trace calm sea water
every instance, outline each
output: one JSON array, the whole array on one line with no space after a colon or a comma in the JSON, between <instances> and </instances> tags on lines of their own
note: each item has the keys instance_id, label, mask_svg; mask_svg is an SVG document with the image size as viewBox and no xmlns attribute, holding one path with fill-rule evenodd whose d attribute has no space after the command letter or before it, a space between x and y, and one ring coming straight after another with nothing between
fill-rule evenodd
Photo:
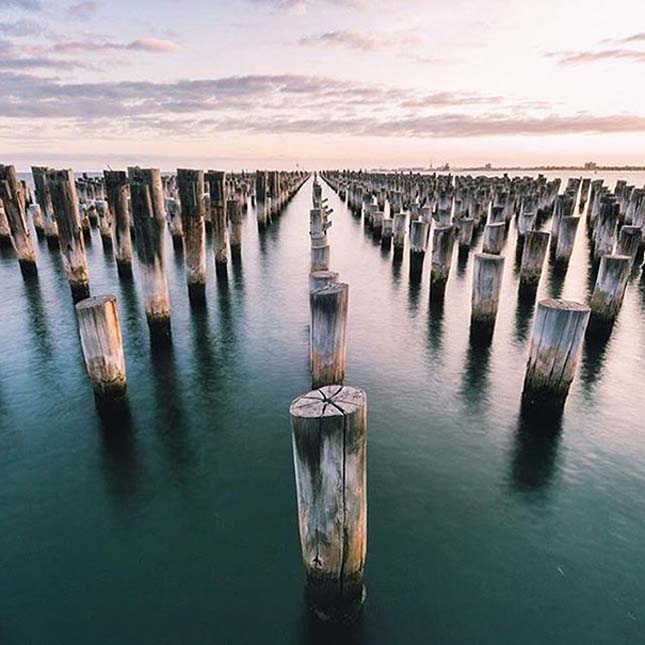
<instances>
[{"instance_id":1,"label":"calm sea water","mask_svg":"<svg viewBox=\"0 0 645 645\"><path fill-rule=\"evenodd\" d=\"M330 232L333 268L351 285L347 381L368 391L368 600L361 624L341 636L314 629L305 615L288 415L288 402L308 389L308 212L312 202L310 179L277 222L259 238L252 211L245 217L243 263L218 282L210 265L207 310L190 311L185 284L183 258L167 246L172 303L173 347L169 354L151 354L139 285L119 282L112 257L104 252L96 230L88 249L93 294L114 293L118 297L125 343L131 420L113 428L100 423L84 370L70 296L59 255L38 244L39 282L24 283L12 254L0 254L0 581L0 643L304 643L327 642L390 643L642 643L645 632L645 283L635 275L609 341L586 345L560 428L539 433L519 420L519 401L534 308L518 305L513 228L509 235L502 298L493 344L486 350L471 348L468 339L472 259L460 264L455 256L443 308L429 305L428 261L421 286L409 285L407 259L397 268L325 185L334 213ZM570 268L563 281L547 270L540 294L586 300L592 287L587 269L586 235L580 229Z\"/></svg>"}]
</instances>

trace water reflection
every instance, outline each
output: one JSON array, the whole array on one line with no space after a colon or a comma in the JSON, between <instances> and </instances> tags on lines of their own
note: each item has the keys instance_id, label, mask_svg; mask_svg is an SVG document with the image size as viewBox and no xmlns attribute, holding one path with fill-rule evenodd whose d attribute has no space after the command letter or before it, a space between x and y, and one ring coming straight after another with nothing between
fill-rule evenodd
<instances>
[{"instance_id":1,"label":"water reflection","mask_svg":"<svg viewBox=\"0 0 645 645\"><path fill-rule=\"evenodd\" d=\"M548 289L549 297L555 299L559 299L561 296L567 272L568 266L564 266L559 265L552 261L549 265L549 284Z\"/></svg>"},{"instance_id":2,"label":"water reflection","mask_svg":"<svg viewBox=\"0 0 645 645\"><path fill-rule=\"evenodd\" d=\"M49 328L47 311L44 305L39 279L37 275L28 280L23 281L23 286L29 312L29 326L32 338L32 342L39 360L39 367L44 367L45 377L49 372L47 364L51 362L53 350Z\"/></svg>"},{"instance_id":3,"label":"water reflection","mask_svg":"<svg viewBox=\"0 0 645 645\"><path fill-rule=\"evenodd\" d=\"M193 348L197 369L197 383L202 397L209 400L211 396L216 390L215 384L217 373L217 361L213 352L213 343L210 335L209 318L209 313L207 307L193 311L191 317L191 321L193 334Z\"/></svg>"},{"instance_id":4,"label":"water reflection","mask_svg":"<svg viewBox=\"0 0 645 645\"><path fill-rule=\"evenodd\" d=\"M580 375L584 391L588 396L593 393L594 386L601 376L607 353L608 344L612 331L612 325L600 324L595 321L590 320L584 340L583 345Z\"/></svg>"},{"instance_id":5,"label":"water reflection","mask_svg":"<svg viewBox=\"0 0 645 645\"><path fill-rule=\"evenodd\" d=\"M327 622L323 622L316 618L308 609L305 603L301 616L301 622L299 632L295 641L300 644L311 645L329 645L333 643L335 645L364 645L366 637L364 627L362 614L354 624L335 624Z\"/></svg>"},{"instance_id":6,"label":"water reflection","mask_svg":"<svg viewBox=\"0 0 645 645\"><path fill-rule=\"evenodd\" d=\"M141 338L143 332L141 311L139 305L137 294L131 275L120 278L118 282L121 296L120 301L124 305L119 307L121 320L126 322L125 323L128 334L135 338Z\"/></svg>"},{"instance_id":7,"label":"water reflection","mask_svg":"<svg viewBox=\"0 0 645 645\"><path fill-rule=\"evenodd\" d=\"M489 387L491 343L481 339L477 334L471 334L469 338L469 342L463 374L463 378L460 393L465 402L472 405L479 406L487 400Z\"/></svg>"},{"instance_id":8,"label":"water reflection","mask_svg":"<svg viewBox=\"0 0 645 645\"><path fill-rule=\"evenodd\" d=\"M99 416L102 466L108 493L115 501L122 510L128 510L132 502L138 499L143 477L143 468L137 448L135 437L135 429L128 400L125 398L120 400L118 404L102 411Z\"/></svg>"},{"instance_id":9,"label":"water reflection","mask_svg":"<svg viewBox=\"0 0 645 645\"><path fill-rule=\"evenodd\" d=\"M182 390L178 379L173 346L170 343L167 347L151 349L152 377L154 385L155 407L156 415L155 428L162 442L164 450L174 476L182 484L186 484L188 471L194 460L193 454L186 431L185 418L181 397Z\"/></svg>"},{"instance_id":10,"label":"water reflection","mask_svg":"<svg viewBox=\"0 0 645 645\"><path fill-rule=\"evenodd\" d=\"M409 278L408 291L408 310L413 316L417 313L420 293L421 291L421 275L415 273L411 270Z\"/></svg>"},{"instance_id":11,"label":"water reflection","mask_svg":"<svg viewBox=\"0 0 645 645\"><path fill-rule=\"evenodd\" d=\"M523 343L527 341L531 327L536 297L536 291L531 292L521 291L518 294L515 313L514 330L514 336L518 342Z\"/></svg>"},{"instance_id":12,"label":"water reflection","mask_svg":"<svg viewBox=\"0 0 645 645\"><path fill-rule=\"evenodd\" d=\"M443 337L444 307L444 300L429 299L428 326L428 344L431 356L436 357L441 353Z\"/></svg>"},{"instance_id":13,"label":"water reflection","mask_svg":"<svg viewBox=\"0 0 645 645\"><path fill-rule=\"evenodd\" d=\"M551 484L558 465L558 449L562 432L562 411L550 413L536 412L534 408L529 411L522 409L520 413L517 424L511 468L512 486L519 492L543 491Z\"/></svg>"}]
</instances>

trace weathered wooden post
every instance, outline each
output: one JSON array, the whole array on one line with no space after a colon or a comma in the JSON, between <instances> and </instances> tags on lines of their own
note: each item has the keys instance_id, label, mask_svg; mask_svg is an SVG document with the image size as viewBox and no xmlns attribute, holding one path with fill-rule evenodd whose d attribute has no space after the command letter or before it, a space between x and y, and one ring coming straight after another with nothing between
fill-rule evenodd
<instances>
[{"instance_id":1,"label":"weathered wooden post","mask_svg":"<svg viewBox=\"0 0 645 645\"><path fill-rule=\"evenodd\" d=\"M625 225L620 228L616 252L617 255L626 255L631 258L630 267L630 272L633 267L642 238L642 231L639 226Z\"/></svg>"},{"instance_id":2,"label":"weathered wooden post","mask_svg":"<svg viewBox=\"0 0 645 645\"><path fill-rule=\"evenodd\" d=\"M182 228L184 240L184 249L186 260L186 276L190 301L195 304L205 300L206 274L205 212L203 199L204 189L204 172L200 170L177 169L177 184L181 207Z\"/></svg>"},{"instance_id":3,"label":"weathered wooden post","mask_svg":"<svg viewBox=\"0 0 645 645\"><path fill-rule=\"evenodd\" d=\"M392 240L393 228L393 220L390 218L385 218L382 223L381 245L383 249L389 249L391 245Z\"/></svg>"},{"instance_id":4,"label":"weathered wooden post","mask_svg":"<svg viewBox=\"0 0 645 645\"><path fill-rule=\"evenodd\" d=\"M411 223L410 238L410 276L416 279L421 276L427 246L429 226L426 222L419 220Z\"/></svg>"},{"instance_id":5,"label":"weathered wooden post","mask_svg":"<svg viewBox=\"0 0 645 645\"><path fill-rule=\"evenodd\" d=\"M38 203L31 203L27 208L27 226L30 218L33 223L38 239L42 239L44 235L44 220L40 206Z\"/></svg>"},{"instance_id":6,"label":"weathered wooden post","mask_svg":"<svg viewBox=\"0 0 645 645\"><path fill-rule=\"evenodd\" d=\"M5 248L12 247L11 232L6 214L4 208L3 203L1 198L0 201L0 247Z\"/></svg>"},{"instance_id":7,"label":"weathered wooden post","mask_svg":"<svg viewBox=\"0 0 645 645\"><path fill-rule=\"evenodd\" d=\"M577 231L580 218L575 216L565 216L561 218L558 229L558 237L555 252L555 263L561 267L565 267L568 265L574 246Z\"/></svg>"},{"instance_id":8,"label":"weathered wooden post","mask_svg":"<svg viewBox=\"0 0 645 645\"><path fill-rule=\"evenodd\" d=\"M165 197L165 205L168 221L168 225L174 249L181 251L183 244L183 231L181 207L179 200L174 197Z\"/></svg>"},{"instance_id":9,"label":"weathered wooden post","mask_svg":"<svg viewBox=\"0 0 645 645\"><path fill-rule=\"evenodd\" d=\"M365 598L364 574L367 540L367 497L366 466L367 394L359 388L334 384L310 392L294 400L289 408L292 436L301 550L307 578L307 601L310 608L320 619L351 622L357 617Z\"/></svg>"},{"instance_id":10,"label":"weathered wooden post","mask_svg":"<svg viewBox=\"0 0 645 645\"><path fill-rule=\"evenodd\" d=\"M37 274L36 257L26 217L25 196L13 165L0 165L0 199L4 206L4 210L11 234L11 238L20 269L25 278Z\"/></svg>"},{"instance_id":11,"label":"weathered wooden post","mask_svg":"<svg viewBox=\"0 0 645 645\"><path fill-rule=\"evenodd\" d=\"M594 248L594 260L598 261L601 257L612 253L615 241L615 235L619 214L619 204L613 196L607 196L601 199L600 208L593 236Z\"/></svg>"},{"instance_id":12,"label":"weathered wooden post","mask_svg":"<svg viewBox=\"0 0 645 645\"><path fill-rule=\"evenodd\" d=\"M531 293L537 290L541 276L549 244L550 234L545 231L538 231L532 230L527 233L524 243L522 252L519 281L519 288L522 293Z\"/></svg>"},{"instance_id":13,"label":"weathered wooden post","mask_svg":"<svg viewBox=\"0 0 645 645\"><path fill-rule=\"evenodd\" d=\"M238 262L241 258L242 236L242 215L240 207L240 201L237 199L229 199L227 202L226 211L230 225L230 235L229 240L232 262Z\"/></svg>"},{"instance_id":14,"label":"weathered wooden post","mask_svg":"<svg viewBox=\"0 0 645 645\"><path fill-rule=\"evenodd\" d=\"M461 257L466 257L471 247L474 230L474 219L469 217L461 219L459 226L458 240L459 244L459 253Z\"/></svg>"},{"instance_id":15,"label":"weathered wooden post","mask_svg":"<svg viewBox=\"0 0 645 645\"><path fill-rule=\"evenodd\" d=\"M263 230L266 226L268 221L266 205L267 193L267 177L266 172L257 170L255 177L256 213L258 227Z\"/></svg>"},{"instance_id":16,"label":"weathered wooden post","mask_svg":"<svg viewBox=\"0 0 645 645\"><path fill-rule=\"evenodd\" d=\"M403 255L405 245L406 223L407 215L403 212L394 214L393 223L393 238L394 258L400 260Z\"/></svg>"},{"instance_id":17,"label":"weathered wooden post","mask_svg":"<svg viewBox=\"0 0 645 645\"><path fill-rule=\"evenodd\" d=\"M227 251L228 234L227 230L226 191L226 173L222 171L209 171L206 175L206 179L208 183L209 189L211 209L211 217L213 229L213 251L215 259L216 270L220 270L225 269L228 260Z\"/></svg>"},{"instance_id":18,"label":"weathered wooden post","mask_svg":"<svg viewBox=\"0 0 645 645\"><path fill-rule=\"evenodd\" d=\"M506 231L506 226L504 222L499 222L486 225L484 231L482 252L486 254L494 254L499 255L501 252L503 247Z\"/></svg>"},{"instance_id":19,"label":"weathered wooden post","mask_svg":"<svg viewBox=\"0 0 645 645\"><path fill-rule=\"evenodd\" d=\"M604 322L611 323L617 315L622 304L631 268L631 257L627 255L606 255L601 258L596 282L590 302L592 317L596 322Z\"/></svg>"},{"instance_id":20,"label":"weathered wooden post","mask_svg":"<svg viewBox=\"0 0 645 645\"><path fill-rule=\"evenodd\" d=\"M537 309L530 345L522 398L525 406L542 406L546 408L561 408L564 404L574 377L578 359L590 314L590 308L577 302L547 299L539 302Z\"/></svg>"},{"instance_id":21,"label":"weathered wooden post","mask_svg":"<svg viewBox=\"0 0 645 645\"><path fill-rule=\"evenodd\" d=\"M499 304L499 297L501 290L504 265L504 257L490 254L476 253L474 257L473 282L471 305L471 335L483 338L490 338L493 332Z\"/></svg>"},{"instance_id":22,"label":"weathered wooden post","mask_svg":"<svg viewBox=\"0 0 645 645\"><path fill-rule=\"evenodd\" d=\"M107 200L109 208L114 218L115 256L118 274L122 279L132 276L132 246L130 230L130 217L128 199L128 183L126 173L122 171L104 171L104 176Z\"/></svg>"},{"instance_id":23,"label":"weathered wooden post","mask_svg":"<svg viewBox=\"0 0 645 645\"><path fill-rule=\"evenodd\" d=\"M170 302L165 265L165 252L163 240L165 225L163 194L160 171L156 169L142 169L137 167L128 169L130 185L133 218L135 230L135 238L146 316L152 340L157 341L167 340L171 334Z\"/></svg>"},{"instance_id":24,"label":"weathered wooden post","mask_svg":"<svg viewBox=\"0 0 645 645\"><path fill-rule=\"evenodd\" d=\"M332 271L317 271L309 274L309 291L311 292L331 286L337 283L339 279L339 273Z\"/></svg>"},{"instance_id":25,"label":"weathered wooden post","mask_svg":"<svg viewBox=\"0 0 645 645\"><path fill-rule=\"evenodd\" d=\"M312 238L311 242L310 261L310 271L311 273L319 271L328 271L330 264L330 246L325 238L318 239Z\"/></svg>"},{"instance_id":26,"label":"weathered wooden post","mask_svg":"<svg viewBox=\"0 0 645 645\"><path fill-rule=\"evenodd\" d=\"M434 300L443 298L451 266L455 237L455 231L454 226L450 225L446 226L441 225L434 227L431 261L430 290L430 298Z\"/></svg>"},{"instance_id":27,"label":"weathered wooden post","mask_svg":"<svg viewBox=\"0 0 645 645\"><path fill-rule=\"evenodd\" d=\"M43 225L44 233L50 247L54 246L58 248L58 232L46 176L47 168L43 167L32 166L32 174L34 182L36 201L40 205L43 216Z\"/></svg>"},{"instance_id":28,"label":"weathered wooden post","mask_svg":"<svg viewBox=\"0 0 645 645\"><path fill-rule=\"evenodd\" d=\"M123 396L126 391L126 370L120 324L116 298L112 295L85 298L76 305L76 309L81 343L86 369L92 384L97 402L103 404Z\"/></svg>"},{"instance_id":29,"label":"weathered wooden post","mask_svg":"<svg viewBox=\"0 0 645 645\"><path fill-rule=\"evenodd\" d=\"M99 221L99 228L100 234L104 248L110 248L112 245L112 214L109 208L108 202L104 200L97 200L95 203Z\"/></svg>"},{"instance_id":30,"label":"weathered wooden post","mask_svg":"<svg viewBox=\"0 0 645 645\"><path fill-rule=\"evenodd\" d=\"M312 387L316 388L332 384L342 384L344 379L346 356L346 331L348 312L348 303L349 285L345 283L337 283L310 293L311 321L311 359Z\"/></svg>"},{"instance_id":31,"label":"weathered wooden post","mask_svg":"<svg viewBox=\"0 0 645 645\"><path fill-rule=\"evenodd\" d=\"M60 247L70 286L74 303L86 298L90 295L89 275L84 242L81 225L78 199L76 191L74 176L71 168L62 170L48 170L47 179L58 229Z\"/></svg>"}]
</instances>

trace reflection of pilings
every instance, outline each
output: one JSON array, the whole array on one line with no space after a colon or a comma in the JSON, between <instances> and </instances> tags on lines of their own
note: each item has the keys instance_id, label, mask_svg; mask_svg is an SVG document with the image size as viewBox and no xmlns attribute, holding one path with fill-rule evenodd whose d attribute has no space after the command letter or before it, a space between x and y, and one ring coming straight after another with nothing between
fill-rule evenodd
<instances>
[{"instance_id":1,"label":"reflection of pilings","mask_svg":"<svg viewBox=\"0 0 645 645\"><path fill-rule=\"evenodd\" d=\"M533 315L536 296L536 292L527 292L518 294L515 316L514 333L516 339L522 343L526 342Z\"/></svg>"},{"instance_id":2,"label":"reflection of pilings","mask_svg":"<svg viewBox=\"0 0 645 645\"><path fill-rule=\"evenodd\" d=\"M466 403L476 405L486 400L488 395L489 379L489 367L491 347L490 343L478 336L471 333L469 337L469 341L461 389L461 395Z\"/></svg>"},{"instance_id":3,"label":"reflection of pilings","mask_svg":"<svg viewBox=\"0 0 645 645\"><path fill-rule=\"evenodd\" d=\"M207 401L211 401L212 395L216 394L217 377L218 373L217 368L217 363L213 351L213 341L210 332L208 308L196 308L191 315L191 320L193 331L193 348L198 374L197 384L201 392L202 397Z\"/></svg>"},{"instance_id":4,"label":"reflection of pilings","mask_svg":"<svg viewBox=\"0 0 645 645\"><path fill-rule=\"evenodd\" d=\"M512 486L519 492L528 492L542 490L550 485L557 467L558 449L561 433L561 409L550 414L544 414L533 409L529 412L521 411L519 417L515 437L514 452L511 467Z\"/></svg>"},{"instance_id":5,"label":"reflection of pilings","mask_svg":"<svg viewBox=\"0 0 645 645\"><path fill-rule=\"evenodd\" d=\"M154 381L156 418L155 427L159 435L174 475L181 483L185 483L187 471L192 464L193 457L185 427L184 412L181 400L181 387L177 374L173 346L169 345L157 350L153 347L151 352L152 376Z\"/></svg>"},{"instance_id":6,"label":"reflection of pilings","mask_svg":"<svg viewBox=\"0 0 645 645\"><path fill-rule=\"evenodd\" d=\"M120 405L102 413L99 417L100 423L101 453L102 469L104 473L108 493L122 510L126 509L129 503L138 496L143 477L143 469L137 449L135 437L135 430L127 397L120 401Z\"/></svg>"},{"instance_id":7,"label":"reflection of pilings","mask_svg":"<svg viewBox=\"0 0 645 645\"><path fill-rule=\"evenodd\" d=\"M443 337L444 303L443 299L430 299L428 319L428 340L431 353L436 354L440 352L442 345Z\"/></svg>"},{"instance_id":8,"label":"reflection of pilings","mask_svg":"<svg viewBox=\"0 0 645 645\"><path fill-rule=\"evenodd\" d=\"M29 325L32 337L32 343L36 350L38 355L40 365L46 365L52 361L52 347L50 333L48 325L48 314L43 302L42 294L37 276L34 276L33 280L23 281L25 296L27 301L29 312ZM50 374L49 369L43 370L45 376Z\"/></svg>"},{"instance_id":9,"label":"reflection of pilings","mask_svg":"<svg viewBox=\"0 0 645 645\"><path fill-rule=\"evenodd\" d=\"M597 326L591 334L589 330L593 329L592 320L589 325L588 331L585 337L582 350L581 369L580 368L582 386L587 394L591 394L594 385L600 378L606 357L608 344L612 331L612 325L602 326Z\"/></svg>"}]
</instances>

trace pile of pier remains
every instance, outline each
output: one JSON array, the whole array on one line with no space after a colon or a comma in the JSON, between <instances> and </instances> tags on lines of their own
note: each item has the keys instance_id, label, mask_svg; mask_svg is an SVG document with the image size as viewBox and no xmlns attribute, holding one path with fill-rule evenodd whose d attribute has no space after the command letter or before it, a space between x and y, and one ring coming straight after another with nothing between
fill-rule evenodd
<instances>
[{"instance_id":1,"label":"pile of pier remains","mask_svg":"<svg viewBox=\"0 0 645 645\"><path fill-rule=\"evenodd\" d=\"M630 276L643 269L639 263L645 241L645 190L618 180L612 192L602 179L570 178L563 189L561 180L539 177L484 177L405 173L375 173L359 171L328 171L321 175L356 217L363 217L365 227L387 250L392 244L394 261L401 262L408 234L410 281L420 281L426 254L430 253L430 300L443 300L456 245L461 259L473 253L473 277L471 307L471 340L491 342L499 305L509 228L513 222L517 232L514 258L519 270L519 299L535 300L547 254L555 273L566 274L581 220L589 239L589 267L596 281L588 303L549 299L539 301L530 344L523 393L523 405L529 408L561 410L573 379L584 336L609 332L620 309Z\"/></svg>"},{"instance_id":2,"label":"pile of pier remains","mask_svg":"<svg viewBox=\"0 0 645 645\"><path fill-rule=\"evenodd\" d=\"M93 227L99 229L104 248L114 259L120 280L133 280L133 252L137 255L136 278L140 281L151 341L168 341L171 329L171 306L167 280L165 238L167 229L177 250L184 250L187 290L192 304L204 303L206 297L207 277L206 234L212 233L214 263L218 274L225 272L230 256L233 263L241 261L243 214L247 211L249 198L256 203L258 225L262 230L277 217L309 176L304 172L258 171L254 174L229 174L216 170L178 169L176 174L163 174L156 168L129 167L126 171L107 170L101 175L76 175L72 170L32 167L33 191L28 181L20 181L13 165L0 165L0 244L12 246L25 280L37 276L37 259L31 231L32 227L38 237L46 238L50 253L61 253L76 310L85 362L98 402L105 402L126 392L125 365L116 297L108 294L90 298L91 284L85 246Z\"/></svg>"}]
</instances>

